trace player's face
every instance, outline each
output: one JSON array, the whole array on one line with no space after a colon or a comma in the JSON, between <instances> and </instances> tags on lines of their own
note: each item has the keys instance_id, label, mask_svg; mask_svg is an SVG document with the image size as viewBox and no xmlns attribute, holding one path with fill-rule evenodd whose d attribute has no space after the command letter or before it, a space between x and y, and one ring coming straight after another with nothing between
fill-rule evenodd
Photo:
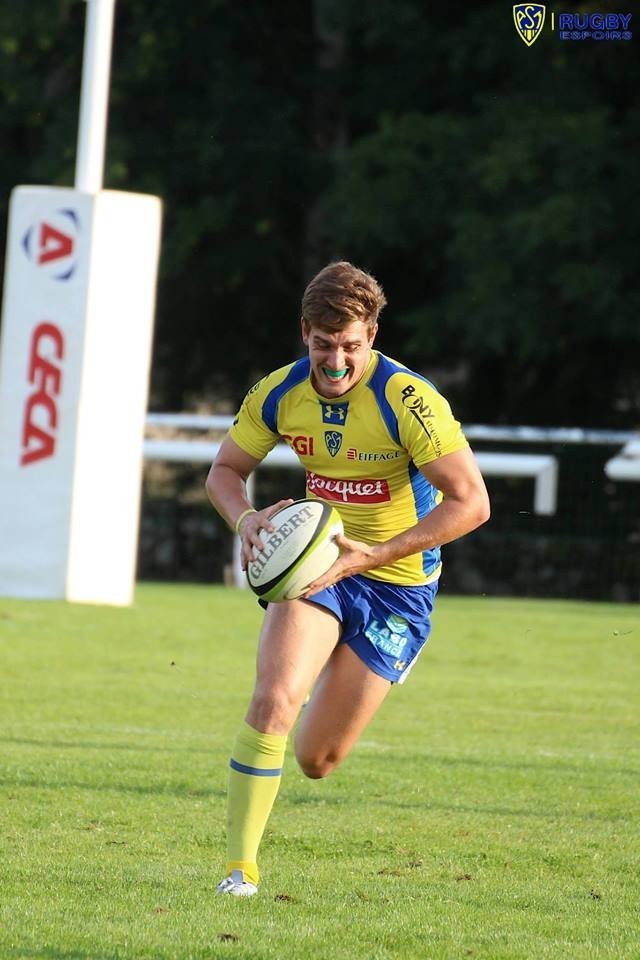
<instances>
[{"instance_id":1,"label":"player's face","mask_svg":"<svg viewBox=\"0 0 640 960\"><path fill-rule=\"evenodd\" d=\"M371 329L362 321L355 321L340 331L330 332L312 327L308 331L302 323L302 338L308 349L311 366L311 381L316 391L323 397L329 399L341 396L355 386L362 376L369 362L372 346L377 330L377 324Z\"/></svg>"}]
</instances>

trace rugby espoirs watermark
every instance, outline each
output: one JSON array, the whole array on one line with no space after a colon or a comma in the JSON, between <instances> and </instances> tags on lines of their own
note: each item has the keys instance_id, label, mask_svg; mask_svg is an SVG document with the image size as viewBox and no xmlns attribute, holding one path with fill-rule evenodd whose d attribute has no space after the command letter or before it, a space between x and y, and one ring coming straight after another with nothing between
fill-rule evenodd
<instances>
[{"instance_id":1,"label":"rugby espoirs watermark","mask_svg":"<svg viewBox=\"0 0 640 960\"><path fill-rule=\"evenodd\" d=\"M560 41L585 41L608 42L629 41L633 39L633 32L631 28L632 13L622 12L585 12L547 11L546 5L522 3L513 6L513 18L517 34L527 46L531 47L541 35L546 24Z\"/></svg>"}]
</instances>

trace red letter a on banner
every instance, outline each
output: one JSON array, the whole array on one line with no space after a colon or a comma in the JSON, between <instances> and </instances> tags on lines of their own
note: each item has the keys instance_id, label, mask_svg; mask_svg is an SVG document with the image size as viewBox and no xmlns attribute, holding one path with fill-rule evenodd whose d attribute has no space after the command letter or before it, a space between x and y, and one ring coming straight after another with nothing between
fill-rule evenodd
<instances>
[{"instance_id":1,"label":"red letter a on banner","mask_svg":"<svg viewBox=\"0 0 640 960\"><path fill-rule=\"evenodd\" d=\"M68 256L73 252L73 238L63 233L43 221L40 230L40 251L37 263L42 264Z\"/></svg>"}]
</instances>

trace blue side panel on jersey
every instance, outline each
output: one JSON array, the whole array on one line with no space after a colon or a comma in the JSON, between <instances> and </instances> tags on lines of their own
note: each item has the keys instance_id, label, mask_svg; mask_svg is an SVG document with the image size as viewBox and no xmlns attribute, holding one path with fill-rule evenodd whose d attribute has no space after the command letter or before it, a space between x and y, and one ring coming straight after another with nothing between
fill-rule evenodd
<instances>
[{"instance_id":1,"label":"blue side panel on jersey","mask_svg":"<svg viewBox=\"0 0 640 960\"><path fill-rule=\"evenodd\" d=\"M385 395L385 387L391 375L401 369L394 365L383 355L379 353L377 367L367 385L372 390L384 421L394 442L400 445L400 441L397 417Z\"/></svg>"},{"instance_id":2,"label":"blue side panel on jersey","mask_svg":"<svg viewBox=\"0 0 640 960\"><path fill-rule=\"evenodd\" d=\"M408 373L432 387L437 393L437 388L428 380L408 368L394 362L382 354L378 354L378 365L368 384L374 395L384 421L393 440L400 445L400 440L397 417L386 397L385 390L386 385L391 376L397 373ZM417 519L421 519L435 508L437 492L411 460L409 466L409 477L413 493ZM434 571L440 562L440 547L423 552L422 559L424 574L429 575Z\"/></svg>"},{"instance_id":3,"label":"blue side panel on jersey","mask_svg":"<svg viewBox=\"0 0 640 960\"><path fill-rule=\"evenodd\" d=\"M295 362L284 380L270 391L263 404L262 415L264 422L273 433L277 433L277 417L279 404L283 396L300 383L309 377L310 369L310 362L307 356Z\"/></svg>"},{"instance_id":4,"label":"blue side panel on jersey","mask_svg":"<svg viewBox=\"0 0 640 960\"><path fill-rule=\"evenodd\" d=\"M427 384L438 393L437 388L429 380L406 367L392 361L379 352L377 368L367 384L373 392L382 416L392 438L396 443L400 444L400 440L397 417L386 397L385 390L386 385L391 376L397 373L408 373Z\"/></svg>"},{"instance_id":5,"label":"blue side panel on jersey","mask_svg":"<svg viewBox=\"0 0 640 960\"><path fill-rule=\"evenodd\" d=\"M394 373L407 373L426 383L434 390L438 393L440 392L435 384L420 374L399 363L390 361L388 358L381 354L379 354L380 362L384 360L388 371L385 380L389 378ZM379 361L378 370L380 367L380 363Z\"/></svg>"},{"instance_id":6,"label":"blue side panel on jersey","mask_svg":"<svg viewBox=\"0 0 640 960\"><path fill-rule=\"evenodd\" d=\"M414 463L410 460L409 467L409 476L414 498L417 519L421 520L435 508L437 491L426 479ZM430 575L440 563L440 548L436 547L422 552L422 564L425 575Z\"/></svg>"}]
</instances>

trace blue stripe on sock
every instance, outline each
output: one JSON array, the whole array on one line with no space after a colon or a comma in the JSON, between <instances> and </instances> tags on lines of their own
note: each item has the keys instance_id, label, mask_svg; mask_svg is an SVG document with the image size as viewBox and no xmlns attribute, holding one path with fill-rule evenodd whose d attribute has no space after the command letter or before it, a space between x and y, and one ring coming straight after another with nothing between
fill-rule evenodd
<instances>
[{"instance_id":1,"label":"blue stripe on sock","mask_svg":"<svg viewBox=\"0 0 640 960\"><path fill-rule=\"evenodd\" d=\"M282 768L276 768L266 769L249 766L242 764L231 758L230 763L231 768L238 772L254 776L271 777L275 777L280 776L282 772Z\"/></svg>"}]
</instances>

